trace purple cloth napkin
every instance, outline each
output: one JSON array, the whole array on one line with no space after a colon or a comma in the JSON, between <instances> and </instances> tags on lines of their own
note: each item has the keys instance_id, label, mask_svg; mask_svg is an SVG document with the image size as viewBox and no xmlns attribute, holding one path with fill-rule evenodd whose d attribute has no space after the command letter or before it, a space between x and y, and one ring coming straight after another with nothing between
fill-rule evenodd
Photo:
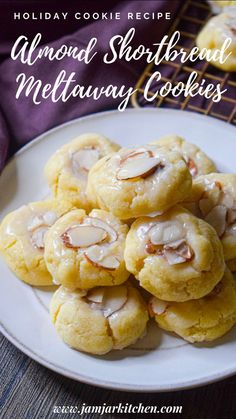
<instances>
[{"instance_id":1,"label":"purple cloth napkin","mask_svg":"<svg viewBox=\"0 0 236 419\"><path fill-rule=\"evenodd\" d=\"M74 20L72 26L73 33L69 32L70 28L67 23L64 27L64 36L55 40L54 36L61 34L62 29L55 24L55 33L53 37L54 21L51 25L51 33L43 20L30 26L25 25L25 32L22 23L16 24L12 19L9 23L10 43L5 34L0 53L0 61L4 58L0 66L0 170L3 168L6 158L14 152L21 146L41 133L57 125L86 114L116 107L121 100L103 97L99 100L71 98L70 101L53 103L49 100L43 100L40 105L33 104L32 97L28 98L23 96L16 100L15 95L17 86L16 78L19 73L25 72L27 76L34 75L36 79L41 79L45 83L54 83L57 74L64 68L69 75L72 71L76 72L78 82L82 85L105 86L111 84L119 86L124 84L128 87L134 86L142 70L146 64L144 60L128 62L121 60L117 61L113 64L107 65L102 63L102 58L109 49L109 41L112 36L117 34L124 35L130 27L135 27L136 31L135 37L132 41L132 46L136 47L140 44L151 47L154 42L158 42L167 31L169 27L180 4L180 0L160 1L131 1L113 2L112 12L120 11L123 19L106 21L102 20L89 22L85 25L78 22L76 31ZM97 55L89 65L76 61L71 58L65 58L60 61L50 61L46 58L41 59L31 67L6 57L9 53L14 41L20 34L29 35L31 40L37 32L43 33L42 42L57 49L62 44L77 46L83 49L92 37L98 37L98 42L96 46ZM128 11L133 12L171 12L172 20L135 20L131 21L126 19ZM93 7L89 6L93 11L98 10L93 1ZM12 35L15 26L16 37ZM28 1L23 9L27 9ZM64 10L68 10L64 2ZM48 29L44 32L44 24ZM39 10L45 11L45 6ZM10 13L8 8L8 15L10 20ZM58 7L54 6L56 12ZM104 7L104 11L109 10ZM3 10L1 16L4 16Z\"/></svg>"}]
</instances>

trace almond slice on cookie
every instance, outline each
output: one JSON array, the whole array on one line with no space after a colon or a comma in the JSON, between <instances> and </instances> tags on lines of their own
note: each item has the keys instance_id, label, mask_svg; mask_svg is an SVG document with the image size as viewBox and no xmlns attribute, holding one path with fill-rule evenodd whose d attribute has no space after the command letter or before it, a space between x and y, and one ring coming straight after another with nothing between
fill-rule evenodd
<instances>
[{"instance_id":1,"label":"almond slice on cookie","mask_svg":"<svg viewBox=\"0 0 236 419\"><path fill-rule=\"evenodd\" d=\"M34 230L32 234L31 235L31 242L33 246L41 250L45 249L44 248L44 238L45 234L48 230L48 228L47 226L43 226Z\"/></svg>"},{"instance_id":2,"label":"almond slice on cookie","mask_svg":"<svg viewBox=\"0 0 236 419\"><path fill-rule=\"evenodd\" d=\"M121 160L120 161L120 166L121 166L129 160L132 159L136 159L145 158L154 157L154 155L152 151L147 149L143 147L143 148L136 149L129 152L122 156Z\"/></svg>"},{"instance_id":3,"label":"almond slice on cookie","mask_svg":"<svg viewBox=\"0 0 236 419\"><path fill-rule=\"evenodd\" d=\"M104 229L107 233L109 237L109 242L111 243L116 241L118 237L118 235L115 229L110 225L106 222L98 218L94 217L86 217L84 220L84 224L86 224L90 225Z\"/></svg>"},{"instance_id":4,"label":"almond slice on cookie","mask_svg":"<svg viewBox=\"0 0 236 419\"><path fill-rule=\"evenodd\" d=\"M87 260L91 263L96 267L98 267L109 270L114 270L118 268L120 264L119 260L114 256L112 255L106 254L107 252L104 255L104 246L93 246L88 248L84 254Z\"/></svg>"},{"instance_id":5,"label":"almond slice on cookie","mask_svg":"<svg viewBox=\"0 0 236 419\"><path fill-rule=\"evenodd\" d=\"M85 248L94 245L103 241L107 238L107 232L102 228L90 225L78 225L69 228L66 232L61 235L63 242L66 247L74 248L78 249L79 248Z\"/></svg>"},{"instance_id":6,"label":"almond slice on cookie","mask_svg":"<svg viewBox=\"0 0 236 419\"><path fill-rule=\"evenodd\" d=\"M117 287L107 287L109 288L99 287L88 291L86 298L90 305L92 309L101 310L106 318L110 317L110 316L118 311L124 306L127 301L128 296L127 293L127 286L119 286Z\"/></svg>"},{"instance_id":7,"label":"almond slice on cookie","mask_svg":"<svg viewBox=\"0 0 236 419\"><path fill-rule=\"evenodd\" d=\"M219 237L222 237L226 229L226 225L227 209L224 205L216 205L207 215L204 220L209 223L216 231Z\"/></svg>"},{"instance_id":8,"label":"almond slice on cookie","mask_svg":"<svg viewBox=\"0 0 236 419\"><path fill-rule=\"evenodd\" d=\"M163 251L164 256L167 260L170 265L173 265L183 263L188 261L192 259L193 255L193 251L192 249L185 239L182 239L164 246Z\"/></svg>"},{"instance_id":9,"label":"almond slice on cookie","mask_svg":"<svg viewBox=\"0 0 236 419\"><path fill-rule=\"evenodd\" d=\"M120 161L120 165L117 171L116 176L117 180L124 180L133 179L137 177L145 178L155 172L158 167L163 169L164 165L161 162L159 158L155 157L152 151L143 147L138 148L140 149L131 150L127 150L126 154L122 156Z\"/></svg>"},{"instance_id":10,"label":"almond slice on cookie","mask_svg":"<svg viewBox=\"0 0 236 419\"><path fill-rule=\"evenodd\" d=\"M180 222L176 221L165 221L167 222L163 222L157 223L151 227L148 233L148 236L152 244L157 245L163 245L183 238L185 235L184 227L183 226Z\"/></svg>"},{"instance_id":11,"label":"almond slice on cookie","mask_svg":"<svg viewBox=\"0 0 236 419\"><path fill-rule=\"evenodd\" d=\"M105 290L105 291L102 310L105 317L108 317L120 310L123 307L127 301L128 297L127 292L127 287L125 286L120 286L116 287L110 287Z\"/></svg>"},{"instance_id":12,"label":"almond slice on cookie","mask_svg":"<svg viewBox=\"0 0 236 419\"><path fill-rule=\"evenodd\" d=\"M101 304L103 300L104 296L104 288L98 287L100 288L96 288L89 290L86 297L89 301L97 304Z\"/></svg>"},{"instance_id":13,"label":"almond slice on cookie","mask_svg":"<svg viewBox=\"0 0 236 419\"><path fill-rule=\"evenodd\" d=\"M165 313L167 308L168 308L168 304L166 301L158 299L157 297L152 297L149 302L148 306L150 315L152 317L156 315L161 315Z\"/></svg>"},{"instance_id":14,"label":"almond slice on cookie","mask_svg":"<svg viewBox=\"0 0 236 419\"><path fill-rule=\"evenodd\" d=\"M98 149L93 147L87 147L82 149L81 149L76 152L72 154L71 158L72 170L75 175L83 179L86 178L89 171L94 164L99 160L100 154Z\"/></svg>"}]
</instances>

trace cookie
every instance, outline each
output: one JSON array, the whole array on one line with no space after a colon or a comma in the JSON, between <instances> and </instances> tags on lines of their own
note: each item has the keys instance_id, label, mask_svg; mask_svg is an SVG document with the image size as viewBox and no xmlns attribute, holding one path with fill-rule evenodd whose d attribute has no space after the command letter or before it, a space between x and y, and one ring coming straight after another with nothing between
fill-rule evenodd
<instances>
[{"instance_id":1,"label":"cookie","mask_svg":"<svg viewBox=\"0 0 236 419\"><path fill-rule=\"evenodd\" d=\"M211 18L202 29L197 37L196 42L197 45L200 50L207 49L211 51L211 56L216 50L220 50L227 38L231 38L231 43L227 44L227 48L224 49L223 59L221 63L219 59L219 53L215 59L210 61L210 63L221 70L226 71L236 71L236 12L234 8L226 10L228 11Z\"/></svg>"},{"instance_id":2,"label":"cookie","mask_svg":"<svg viewBox=\"0 0 236 419\"><path fill-rule=\"evenodd\" d=\"M50 306L50 312L51 318L59 335L66 344L75 349L93 354L101 355L107 353L113 349L122 349L134 343L145 334L148 318L148 314L146 306L139 292L129 284L118 285L120 286L108 287L99 287L88 291L76 290L73 292L61 286L53 296Z\"/></svg>"},{"instance_id":3,"label":"cookie","mask_svg":"<svg viewBox=\"0 0 236 419\"><path fill-rule=\"evenodd\" d=\"M152 142L150 143L161 147L165 147L169 150L176 151L180 153L184 159L193 178L199 175L206 174L217 171L214 163L200 148L193 144L186 141L182 138L176 135L167 135L158 140Z\"/></svg>"},{"instance_id":4,"label":"cookie","mask_svg":"<svg viewBox=\"0 0 236 419\"><path fill-rule=\"evenodd\" d=\"M44 259L44 243L47 232L59 217L72 209L71 203L63 200L46 200L48 201L34 202L23 206L7 215L2 222L0 226L0 253L2 254L11 270L22 280L30 285L41 286L52 284L52 278L46 267Z\"/></svg>"},{"instance_id":5,"label":"cookie","mask_svg":"<svg viewBox=\"0 0 236 419\"><path fill-rule=\"evenodd\" d=\"M223 275L225 267L222 246L218 237L214 229L207 223L199 219L183 208L176 206L161 216L152 217L142 217L138 219L133 223L127 236L125 250L125 260L127 269L136 277L142 287L158 298L170 301L185 301L200 298L209 293L221 279Z\"/></svg>"},{"instance_id":6,"label":"cookie","mask_svg":"<svg viewBox=\"0 0 236 419\"><path fill-rule=\"evenodd\" d=\"M208 0L208 3L211 5L213 13L217 14L221 12L222 12L222 10L230 8L236 6L236 1L234 0Z\"/></svg>"},{"instance_id":7,"label":"cookie","mask_svg":"<svg viewBox=\"0 0 236 419\"><path fill-rule=\"evenodd\" d=\"M236 258L234 259L232 259L228 261L226 261L226 264L228 268L231 272L235 272L236 270Z\"/></svg>"},{"instance_id":8,"label":"cookie","mask_svg":"<svg viewBox=\"0 0 236 419\"><path fill-rule=\"evenodd\" d=\"M54 197L61 199L65 198L69 200L76 206L87 210L91 210L91 206L89 201L85 192L87 183L87 179L89 171L94 164L101 158L119 149L120 147L103 136L95 133L87 133L80 136L66 144L53 155L45 166L45 175L46 177Z\"/></svg>"},{"instance_id":9,"label":"cookie","mask_svg":"<svg viewBox=\"0 0 236 419\"><path fill-rule=\"evenodd\" d=\"M171 302L163 301L153 297L149 304L151 315L154 316L156 321L161 328L170 332L174 332L186 340L192 343L196 342L211 341L216 339L222 336L230 330L236 323L236 282L228 269L224 275L222 280L219 282L211 293L200 299L183 302Z\"/></svg>"},{"instance_id":10,"label":"cookie","mask_svg":"<svg viewBox=\"0 0 236 419\"><path fill-rule=\"evenodd\" d=\"M87 289L102 285L104 286L117 285L127 280L129 274L125 267L124 258L124 249L128 226L124 224L111 214L102 210L94 210L87 216L84 210L77 209L70 212L56 222L48 234L45 243L45 260L49 271L54 279L55 283L60 284L72 289L78 288Z\"/></svg>"},{"instance_id":11,"label":"cookie","mask_svg":"<svg viewBox=\"0 0 236 419\"><path fill-rule=\"evenodd\" d=\"M210 2L214 3L218 6L222 8L226 7L227 6L236 6L236 1L234 0L214 0Z\"/></svg>"},{"instance_id":12,"label":"cookie","mask_svg":"<svg viewBox=\"0 0 236 419\"><path fill-rule=\"evenodd\" d=\"M116 216L121 219L126 219L163 212L175 204L182 201L190 193L191 187L192 179L186 164L179 153L152 145L149 145L130 149L124 148L111 156L105 157L93 166L89 174L88 181L87 194L93 205L112 212Z\"/></svg>"},{"instance_id":13,"label":"cookie","mask_svg":"<svg viewBox=\"0 0 236 419\"><path fill-rule=\"evenodd\" d=\"M235 270L236 246L236 174L228 174L215 173L204 176L201 176L193 182L193 186L191 195L188 199L184 206L198 216L206 221L214 227L222 243L225 259L230 264L231 270Z\"/></svg>"}]
</instances>

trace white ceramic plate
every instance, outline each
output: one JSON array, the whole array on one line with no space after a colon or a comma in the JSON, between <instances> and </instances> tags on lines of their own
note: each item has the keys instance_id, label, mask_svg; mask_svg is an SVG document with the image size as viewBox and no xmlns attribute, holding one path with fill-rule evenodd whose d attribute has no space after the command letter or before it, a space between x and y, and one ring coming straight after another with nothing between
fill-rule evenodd
<instances>
[{"instance_id":1,"label":"white ceramic plate","mask_svg":"<svg viewBox=\"0 0 236 419\"><path fill-rule=\"evenodd\" d=\"M66 376L88 383L110 388L137 391L161 391L187 388L215 381L236 373L236 328L214 344L198 345L191 345L176 337L158 330L155 324L150 323L148 335L134 346L122 351L114 351L106 356L100 357L90 356L70 349L58 338L49 318L48 308L51 292L40 289L34 289L18 280L9 270L3 260L0 260L0 308L1 330L10 341L29 356L45 366ZM43 198L49 193L43 177L43 167L48 158L63 144L84 132L99 132L118 142L122 145L141 144L157 138L165 134L174 133L181 135L198 145L212 157L221 171L235 172L236 140L236 128L212 118L182 111L154 109L131 110L120 113L116 111L97 114L69 122L42 135L18 152L5 169L0 177L0 219L8 212L27 202Z\"/></svg>"}]
</instances>

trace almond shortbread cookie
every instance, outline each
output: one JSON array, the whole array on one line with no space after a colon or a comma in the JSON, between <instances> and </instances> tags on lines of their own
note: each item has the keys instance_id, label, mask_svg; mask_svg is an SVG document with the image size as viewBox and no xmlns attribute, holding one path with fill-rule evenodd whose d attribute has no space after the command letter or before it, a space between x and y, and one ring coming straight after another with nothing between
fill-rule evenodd
<instances>
[{"instance_id":1,"label":"almond shortbread cookie","mask_svg":"<svg viewBox=\"0 0 236 419\"><path fill-rule=\"evenodd\" d=\"M23 281L31 285L40 286L52 284L52 278L46 267L44 259L44 243L46 234L49 229L56 221L59 218L73 208L72 203L61 200L46 200L48 201L34 202L23 206L7 215L2 222L0 226L0 250L11 270Z\"/></svg>"},{"instance_id":2,"label":"almond shortbread cookie","mask_svg":"<svg viewBox=\"0 0 236 419\"><path fill-rule=\"evenodd\" d=\"M124 252L125 240L128 230L128 226L124 224L111 214L102 210L92 210L88 217L84 210L77 209L70 212L60 219L53 227L47 236L45 247L45 260L49 271L54 279L55 283L60 284L72 289L78 288L87 289L102 285L115 285L120 284L128 278L129 274L125 267L124 258Z\"/></svg>"},{"instance_id":3,"label":"almond shortbread cookie","mask_svg":"<svg viewBox=\"0 0 236 419\"><path fill-rule=\"evenodd\" d=\"M236 322L236 282L228 269L224 275L223 279L218 283L211 293L200 299L183 302L169 302L158 299L154 297L151 299L149 304L151 315L154 316L156 321L161 328L170 332L174 332L186 340L192 343L206 341L212 341L222 336L232 328Z\"/></svg>"},{"instance_id":4,"label":"almond shortbread cookie","mask_svg":"<svg viewBox=\"0 0 236 419\"><path fill-rule=\"evenodd\" d=\"M220 50L228 37L232 41L228 43L228 44L223 57L224 62L220 62L218 57L215 61L211 60L210 63L215 66L222 70L227 71L236 71L236 10L232 8L223 13L211 18L206 24L200 32L197 38L196 43L199 49L201 50L205 48L211 50L212 53L217 50Z\"/></svg>"},{"instance_id":5,"label":"almond shortbread cookie","mask_svg":"<svg viewBox=\"0 0 236 419\"><path fill-rule=\"evenodd\" d=\"M176 206L161 216L157 216L153 218L147 217L142 217L138 219L133 223L127 236L125 250L125 260L127 268L138 280L141 286L152 294L161 299L172 301L185 301L200 298L210 292L221 279L223 275L225 267L222 246L218 237L215 231L210 225L194 216L186 210L178 206Z\"/></svg>"},{"instance_id":6,"label":"almond shortbread cookie","mask_svg":"<svg viewBox=\"0 0 236 419\"><path fill-rule=\"evenodd\" d=\"M53 296L50 307L50 312L51 318L59 335L65 343L75 349L93 354L102 355L114 349L122 349L134 343L145 334L148 317L147 309L143 299L137 289L128 284L118 285L120 286L108 287L99 287L88 291L76 290L73 292L61 286Z\"/></svg>"},{"instance_id":7,"label":"almond shortbread cookie","mask_svg":"<svg viewBox=\"0 0 236 419\"><path fill-rule=\"evenodd\" d=\"M210 5L214 14L216 14L221 13L224 9L228 9L227 10L232 7L236 8L236 1L234 0L208 0L208 2Z\"/></svg>"},{"instance_id":8,"label":"almond shortbread cookie","mask_svg":"<svg viewBox=\"0 0 236 419\"><path fill-rule=\"evenodd\" d=\"M89 174L88 183L87 194L93 205L110 211L116 216L122 219L128 219L157 212L162 213L175 204L182 201L190 193L192 181L190 173L185 162L179 153L152 145L149 145L130 149L124 148L112 155L104 158L94 165Z\"/></svg>"},{"instance_id":9,"label":"almond shortbread cookie","mask_svg":"<svg viewBox=\"0 0 236 419\"><path fill-rule=\"evenodd\" d=\"M98 160L112 152L117 151L120 147L103 136L95 133L87 133L80 136L66 144L53 155L45 166L45 174L52 192L55 197L62 199L65 197L69 200L76 206L87 210L92 208L85 192L89 170Z\"/></svg>"},{"instance_id":10,"label":"almond shortbread cookie","mask_svg":"<svg viewBox=\"0 0 236 419\"><path fill-rule=\"evenodd\" d=\"M205 176L201 176L193 182L192 192L184 206L191 211L197 216L205 220L214 227L222 243L224 252L225 259L231 270L235 270L236 266L235 262L236 256L236 174L228 174L214 173Z\"/></svg>"},{"instance_id":11,"label":"almond shortbread cookie","mask_svg":"<svg viewBox=\"0 0 236 419\"><path fill-rule=\"evenodd\" d=\"M206 174L213 172L216 172L216 167L212 160L198 147L194 144L190 143L186 141L182 138L176 135L168 135L163 137L158 140L152 142L149 144L154 144L161 147L165 147L172 151L176 151L180 153L183 157L193 178L199 175Z\"/></svg>"}]
</instances>

